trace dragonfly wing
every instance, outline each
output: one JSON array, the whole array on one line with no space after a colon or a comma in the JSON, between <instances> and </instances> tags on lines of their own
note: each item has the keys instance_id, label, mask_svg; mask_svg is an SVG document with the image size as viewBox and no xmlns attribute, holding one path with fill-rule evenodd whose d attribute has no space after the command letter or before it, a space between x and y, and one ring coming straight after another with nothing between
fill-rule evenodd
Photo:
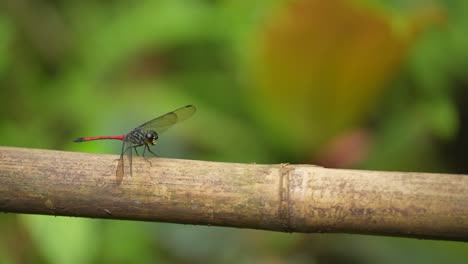
<instances>
[{"instance_id":1,"label":"dragonfly wing","mask_svg":"<svg viewBox=\"0 0 468 264\"><path fill-rule=\"evenodd\" d=\"M126 141L123 141L122 145L122 149L120 157L118 163L116 171L116 177L117 185L120 185L123 179L124 173L124 157L126 149Z\"/></svg>"},{"instance_id":2,"label":"dragonfly wing","mask_svg":"<svg viewBox=\"0 0 468 264\"><path fill-rule=\"evenodd\" d=\"M186 120L194 114L196 110L195 106L191 105L188 105L158 117L147 122L138 127L139 129L146 130L154 130L159 134L163 132L173 125L179 122Z\"/></svg>"}]
</instances>

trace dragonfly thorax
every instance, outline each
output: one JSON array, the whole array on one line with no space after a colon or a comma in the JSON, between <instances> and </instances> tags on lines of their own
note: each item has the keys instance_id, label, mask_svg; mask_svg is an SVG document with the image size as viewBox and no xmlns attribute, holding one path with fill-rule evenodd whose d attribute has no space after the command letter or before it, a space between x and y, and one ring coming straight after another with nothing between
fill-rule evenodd
<instances>
[{"instance_id":1,"label":"dragonfly thorax","mask_svg":"<svg viewBox=\"0 0 468 264\"><path fill-rule=\"evenodd\" d=\"M127 135L125 139L127 142L131 142L131 143L136 146L149 145L155 145L158 139L158 135L156 131L152 130L144 131L140 129L135 129L128 134Z\"/></svg>"}]
</instances>

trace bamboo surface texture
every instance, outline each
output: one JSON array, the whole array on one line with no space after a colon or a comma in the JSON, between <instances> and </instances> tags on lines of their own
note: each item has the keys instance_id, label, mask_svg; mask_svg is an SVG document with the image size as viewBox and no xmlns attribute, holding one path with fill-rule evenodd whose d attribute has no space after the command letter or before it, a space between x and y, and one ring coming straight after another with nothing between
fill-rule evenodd
<instances>
[{"instance_id":1,"label":"bamboo surface texture","mask_svg":"<svg viewBox=\"0 0 468 264\"><path fill-rule=\"evenodd\" d=\"M110 155L5 147L0 147L0 211L4 212L150 221L249 228L289 232L337 232L451 240L468 241L468 177L463 175L331 169L309 165L292 165L288 164L268 165L227 163L159 158L133 158L133 176L126 174L121 184L117 183L115 173L118 155Z\"/></svg>"}]
</instances>

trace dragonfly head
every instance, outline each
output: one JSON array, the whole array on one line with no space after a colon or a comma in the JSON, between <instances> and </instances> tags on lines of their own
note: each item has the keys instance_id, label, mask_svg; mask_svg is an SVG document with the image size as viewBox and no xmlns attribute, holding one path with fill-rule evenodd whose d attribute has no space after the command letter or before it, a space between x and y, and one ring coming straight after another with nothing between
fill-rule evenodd
<instances>
[{"instance_id":1,"label":"dragonfly head","mask_svg":"<svg viewBox=\"0 0 468 264\"><path fill-rule=\"evenodd\" d=\"M156 144L156 143L158 139L158 135L155 131L151 130L147 131L147 132L145 136L145 141L147 144L151 144L152 145Z\"/></svg>"}]
</instances>

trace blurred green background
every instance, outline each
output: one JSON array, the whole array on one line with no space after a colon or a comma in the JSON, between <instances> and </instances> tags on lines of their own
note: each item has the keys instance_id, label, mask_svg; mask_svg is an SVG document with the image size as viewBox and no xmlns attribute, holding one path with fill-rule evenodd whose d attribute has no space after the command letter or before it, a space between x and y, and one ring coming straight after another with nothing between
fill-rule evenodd
<instances>
[{"instance_id":1,"label":"blurred green background","mask_svg":"<svg viewBox=\"0 0 468 264\"><path fill-rule=\"evenodd\" d=\"M468 1L333 0L257 1L188 0L130 1L62 1L3 0L0 4L0 145L21 147L119 154L119 142L105 141L75 144L70 141L76 137L123 133L152 118L187 104L194 104L199 109L194 117L164 134L157 147L157 154L168 157L232 162L263 163L309 163L339 168L460 173L468 173L464 152L467 147L468 101ZM468 263L468 246L463 243L338 234L290 234L229 228L58 217L4 214L0 218L0 263L258 263Z\"/></svg>"}]
</instances>

